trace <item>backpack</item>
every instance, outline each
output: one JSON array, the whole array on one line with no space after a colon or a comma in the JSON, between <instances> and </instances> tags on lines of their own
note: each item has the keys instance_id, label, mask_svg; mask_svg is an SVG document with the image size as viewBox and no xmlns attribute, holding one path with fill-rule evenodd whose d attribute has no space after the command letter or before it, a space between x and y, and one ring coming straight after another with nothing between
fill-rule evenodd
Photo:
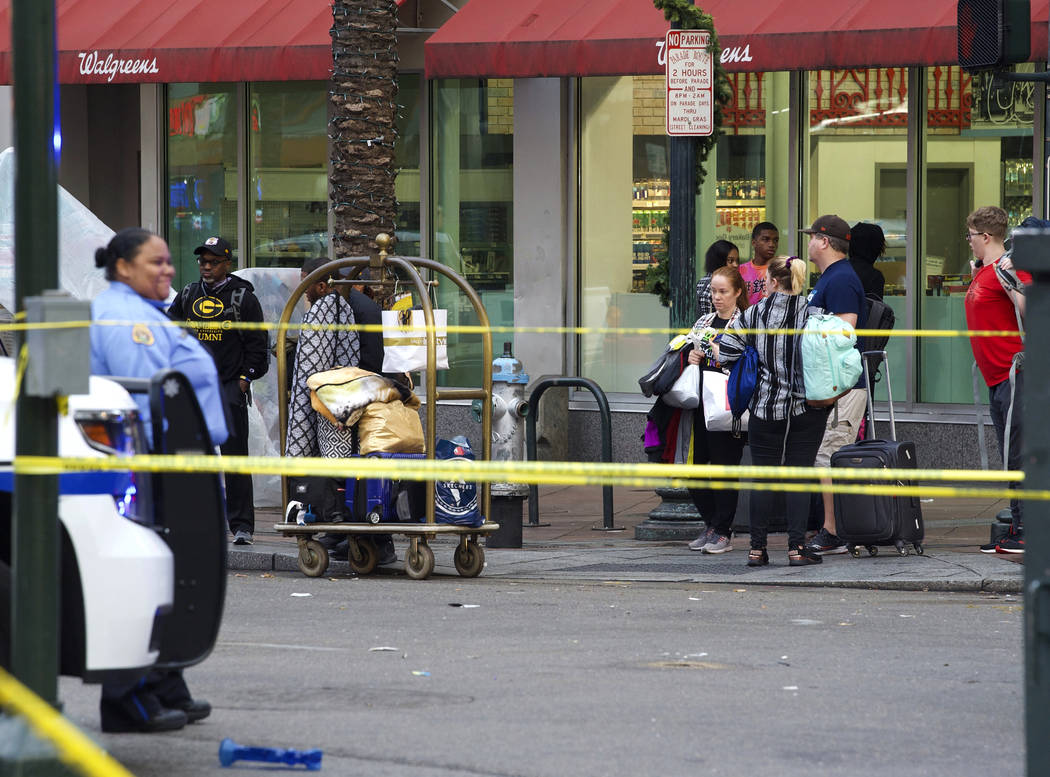
<instances>
[{"instance_id":1,"label":"backpack","mask_svg":"<svg viewBox=\"0 0 1050 777\"><path fill-rule=\"evenodd\" d=\"M741 428L741 418L749 408L757 387L759 370L759 356L757 350L751 345L747 345L742 355L733 366L727 382L727 398L733 419L733 432L737 433Z\"/></svg>"},{"instance_id":2,"label":"backpack","mask_svg":"<svg viewBox=\"0 0 1050 777\"><path fill-rule=\"evenodd\" d=\"M479 507L477 483L462 478L457 480L436 480L434 490L434 506L435 522L441 523L476 527L485 523ZM457 436L450 440L440 439L435 446L435 458L463 463L467 467L475 458L469 442L464 436Z\"/></svg>"},{"instance_id":3,"label":"backpack","mask_svg":"<svg viewBox=\"0 0 1050 777\"><path fill-rule=\"evenodd\" d=\"M873 330L890 330L894 328L895 322L895 314L892 308L885 303L882 299L872 294L868 294L866 298L868 305L868 316L863 326L858 328ZM889 340L889 335L869 335L859 338L861 351L884 351Z\"/></svg>"},{"instance_id":4,"label":"backpack","mask_svg":"<svg viewBox=\"0 0 1050 777\"><path fill-rule=\"evenodd\" d=\"M862 362L860 354L855 347L857 339L852 327L838 316L827 314L812 314L807 320L802 335L800 348L805 390L807 404L813 407L829 407L855 386L862 372Z\"/></svg>"}]
</instances>

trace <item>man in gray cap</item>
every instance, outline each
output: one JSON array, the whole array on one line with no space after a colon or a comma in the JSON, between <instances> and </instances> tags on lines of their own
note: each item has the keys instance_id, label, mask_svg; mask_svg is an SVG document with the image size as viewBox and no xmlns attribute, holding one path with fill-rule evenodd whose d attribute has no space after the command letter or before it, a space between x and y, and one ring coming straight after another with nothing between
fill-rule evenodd
<instances>
[{"instance_id":1,"label":"man in gray cap","mask_svg":"<svg viewBox=\"0 0 1050 777\"><path fill-rule=\"evenodd\" d=\"M799 231L810 236L808 244L808 256L822 275L807 299L809 305L838 316L854 327L867 319L867 302L861 281L847 259L851 234L849 224L837 215L824 215L814 221L812 227ZM827 427L814 463L818 467L830 467L830 456L840 448L855 441L866 408L867 398L862 375L855 387L837 401L837 412L829 413ZM808 549L819 554L844 553L847 545L836 534L833 494L823 492L824 521L821 529L807 545Z\"/></svg>"}]
</instances>

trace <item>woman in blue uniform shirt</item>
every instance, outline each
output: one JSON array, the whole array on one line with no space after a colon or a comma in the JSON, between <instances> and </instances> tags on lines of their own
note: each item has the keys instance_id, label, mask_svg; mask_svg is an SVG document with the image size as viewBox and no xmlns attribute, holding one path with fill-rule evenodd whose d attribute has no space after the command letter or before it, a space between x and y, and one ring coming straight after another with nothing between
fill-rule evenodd
<instances>
[{"instance_id":1,"label":"woman in blue uniform shirt","mask_svg":"<svg viewBox=\"0 0 1050 777\"><path fill-rule=\"evenodd\" d=\"M164 240L150 231L138 228L128 228L117 233L106 247L96 249L95 265L104 269L111 286L92 302L92 320L134 322L124 326L92 326L90 333L92 374L149 378L159 369L172 368L181 371L191 382L208 426L212 444L218 446L227 440L228 433L216 368L212 357L185 328L172 326L164 310L174 272L168 247ZM148 435L151 429L148 397L140 395L136 398Z\"/></svg>"},{"instance_id":2,"label":"woman in blue uniform shirt","mask_svg":"<svg viewBox=\"0 0 1050 777\"><path fill-rule=\"evenodd\" d=\"M216 367L210 355L186 329L172 326L163 311L174 273L168 246L159 236L138 227L120 230L105 247L96 250L95 265L104 269L111 286L92 302L92 321L128 321L127 325L93 325L90 330L92 374L149 379L158 369L173 368L185 374L194 388L214 445L224 443L228 434ZM137 682L103 682L100 708L103 732L154 732L178 729L211 713L209 702L192 698L180 671L153 671ZM136 396L148 435L151 430L148 397Z\"/></svg>"}]
</instances>

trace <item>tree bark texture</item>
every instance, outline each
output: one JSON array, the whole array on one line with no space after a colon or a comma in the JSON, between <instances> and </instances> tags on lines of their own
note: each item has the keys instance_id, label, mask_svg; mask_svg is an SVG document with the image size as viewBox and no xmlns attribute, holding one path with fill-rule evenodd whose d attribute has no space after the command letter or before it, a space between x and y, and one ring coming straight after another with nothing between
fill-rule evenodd
<instances>
[{"instance_id":1,"label":"tree bark texture","mask_svg":"<svg viewBox=\"0 0 1050 777\"><path fill-rule=\"evenodd\" d=\"M333 244L336 258L368 255L376 251L375 236L383 231L393 236L397 211L394 158L396 134L397 55L396 40L397 8L394 0L335 0L333 4L333 71L329 94L332 106L329 128L331 152L329 198L334 215Z\"/></svg>"}]
</instances>

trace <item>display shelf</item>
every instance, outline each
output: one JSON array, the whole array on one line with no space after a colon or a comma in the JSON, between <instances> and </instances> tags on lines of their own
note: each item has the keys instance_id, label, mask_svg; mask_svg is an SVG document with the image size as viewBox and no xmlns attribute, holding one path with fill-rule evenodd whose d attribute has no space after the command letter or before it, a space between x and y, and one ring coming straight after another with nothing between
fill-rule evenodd
<instances>
[{"instance_id":1,"label":"display shelf","mask_svg":"<svg viewBox=\"0 0 1050 777\"><path fill-rule=\"evenodd\" d=\"M632 201L633 203L632 207L635 209L665 209L669 207L669 199L651 199L637 199Z\"/></svg>"},{"instance_id":2,"label":"display shelf","mask_svg":"<svg viewBox=\"0 0 1050 777\"><path fill-rule=\"evenodd\" d=\"M765 199L736 199L732 200L724 199L716 199L716 206L721 207L765 207Z\"/></svg>"}]
</instances>

